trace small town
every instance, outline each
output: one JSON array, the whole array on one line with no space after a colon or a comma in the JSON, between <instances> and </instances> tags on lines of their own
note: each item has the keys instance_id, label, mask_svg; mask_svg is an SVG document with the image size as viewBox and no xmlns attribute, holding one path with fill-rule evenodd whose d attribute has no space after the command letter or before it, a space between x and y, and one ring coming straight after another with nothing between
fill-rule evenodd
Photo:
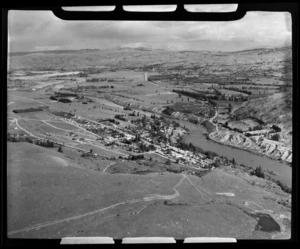
<instances>
[{"instance_id":1,"label":"small town","mask_svg":"<svg viewBox=\"0 0 300 249\"><path fill-rule=\"evenodd\" d=\"M102 124L100 124L94 121L89 121L80 117L75 115L74 117L68 119L64 118L63 120L68 123L72 124L91 132L95 134L95 140L80 138L77 134L73 133L70 134L72 139L82 143L87 142L94 142L92 143L103 141L104 145L113 149L120 148L131 153L154 153L180 164L191 165L200 168L211 168L215 160L209 158L204 154L192 152L188 150L184 150L177 147L175 145L186 130L180 127L176 121L177 127L171 123L167 125L162 118L158 118L153 114L150 119L143 115L143 118L132 121L135 125L135 127L126 126L122 128L107 121ZM104 137L97 134L105 131L108 135ZM131 156L129 155L122 158L128 158Z\"/></svg>"},{"instance_id":2,"label":"small town","mask_svg":"<svg viewBox=\"0 0 300 249\"><path fill-rule=\"evenodd\" d=\"M60 12L47 6L47 10L9 10L8 20L7 87L7 166L7 238L12 239L57 239L108 238L113 239L141 237L165 237L178 239L193 238L222 238L254 240L290 240L292 232L292 192L294 195L294 160L298 153L293 153L293 83L298 81L294 74L294 61L291 31L294 25L293 15L287 11L275 11L271 8L250 12L239 20L220 22L146 20L101 20L85 21L60 18ZM129 12L124 4L118 13ZM109 15L111 10L104 14L97 10L93 14ZM188 5L184 4L185 14L189 16ZM227 7L223 6L219 10L225 13ZM135 16L143 17L142 11ZM196 6L198 11L204 6Z\"/></svg>"}]
</instances>

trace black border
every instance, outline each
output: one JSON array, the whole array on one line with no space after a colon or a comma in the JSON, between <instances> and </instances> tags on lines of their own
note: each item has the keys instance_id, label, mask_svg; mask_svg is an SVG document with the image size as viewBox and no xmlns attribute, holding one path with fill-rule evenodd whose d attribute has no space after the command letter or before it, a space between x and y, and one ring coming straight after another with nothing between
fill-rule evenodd
<instances>
[{"instance_id":1,"label":"black border","mask_svg":"<svg viewBox=\"0 0 300 249\"><path fill-rule=\"evenodd\" d=\"M8 239L6 223L7 213L6 202L7 198L6 187L6 178L7 174L6 167L7 146L6 142L7 120L7 89L4 83L7 79L7 14L10 9L27 10L52 10L56 16L66 20L71 20L75 18L91 20L93 19L100 20L175 20L190 21L188 20L201 21L207 20L214 21L224 21L237 20L243 17L247 11L281 11L290 12L292 17L293 74L293 139L293 166L292 187L293 191L292 198L292 219L291 240L240 240L235 244L226 244L232 247L239 245L237 244L254 243L270 244L277 243L285 245L299 242L298 229L298 211L299 207L297 199L298 193L298 156L297 152L299 144L298 142L299 132L296 127L299 123L299 113L298 108L299 104L298 67L298 60L299 56L298 45L299 5L297 1L288 2L268 1L264 1L264 3L253 3L237 1L176 1L163 0L165 1L145 0L142 2L129 0L120 2L112 0L93 1L89 0L80 3L68 0L33 3L25 2L18 4L12 2L2 7L2 81L1 88L3 95L2 99L4 108L1 108L1 130L2 134L1 145L1 227L1 246L26 246L30 245L37 246L56 246L60 244L61 239ZM238 3L239 6L236 12L222 13L194 13L185 11L182 4L195 4L197 3L205 4L222 3ZM148 12L138 13L122 11L122 5L145 5L149 4L177 4L178 8L173 12L154 13ZM116 5L117 7L114 11L110 12L79 12L74 12L71 14L57 6L85 6L101 5ZM115 240L115 246L121 245L121 240ZM179 240L176 245L182 244L183 240ZM189 246L198 244L183 244Z\"/></svg>"}]
</instances>

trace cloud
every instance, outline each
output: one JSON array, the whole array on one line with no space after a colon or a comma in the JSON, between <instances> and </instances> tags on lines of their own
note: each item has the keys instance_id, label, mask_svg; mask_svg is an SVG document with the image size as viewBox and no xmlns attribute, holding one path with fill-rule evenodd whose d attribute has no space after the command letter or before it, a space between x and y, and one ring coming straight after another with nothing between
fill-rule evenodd
<instances>
[{"instance_id":1,"label":"cloud","mask_svg":"<svg viewBox=\"0 0 300 249\"><path fill-rule=\"evenodd\" d=\"M10 11L8 20L9 42L9 47L10 51L29 51L54 48L57 49L82 49L89 48L108 49L116 47L129 46L143 46L151 48L159 48L175 50L219 50L228 51L261 47L283 46L291 44L291 17L289 13L256 12L247 13L243 19L235 21L225 22L204 22L146 21L66 21L58 19L49 11Z\"/></svg>"}]
</instances>

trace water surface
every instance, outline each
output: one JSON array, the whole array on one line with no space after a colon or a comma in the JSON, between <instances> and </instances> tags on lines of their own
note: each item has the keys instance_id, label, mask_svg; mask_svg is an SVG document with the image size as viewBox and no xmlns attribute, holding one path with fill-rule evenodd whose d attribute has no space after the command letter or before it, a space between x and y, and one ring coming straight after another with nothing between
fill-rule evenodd
<instances>
[{"instance_id":1,"label":"water surface","mask_svg":"<svg viewBox=\"0 0 300 249\"><path fill-rule=\"evenodd\" d=\"M178 120L176 121L190 129L190 133L184 137L185 142L189 143L190 142L196 146L201 148L206 151L212 151L217 153L218 155L228 157L226 158L230 159L234 158L237 163L246 165L254 168L260 165L263 169L267 169L275 172L278 176L271 176L290 186L292 181L292 168L285 164L275 160L273 160L264 156L257 155L250 152L231 147L221 144L215 142L206 138L204 134L208 131L201 125L197 125L186 121Z\"/></svg>"}]
</instances>

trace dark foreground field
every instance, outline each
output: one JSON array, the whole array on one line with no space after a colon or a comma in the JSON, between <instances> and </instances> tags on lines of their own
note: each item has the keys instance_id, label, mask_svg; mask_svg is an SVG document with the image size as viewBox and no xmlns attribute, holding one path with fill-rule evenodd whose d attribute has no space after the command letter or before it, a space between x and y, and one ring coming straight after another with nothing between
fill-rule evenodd
<instances>
[{"instance_id":1,"label":"dark foreground field","mask_svg":"<svg viewBox=\"0 0 300 249\"><path fill-rule=\"evenodd\" d=\"M191 236L212 236L244 238L272 238L272 236L289 237L289 229L283 225L285 217L289 217L290 211L275 203L277 195L262 187L249 185L248 180L218 169L200 178L190 175L166 173L140 175L126 174L111 174L100 171L86 169L80 165L80 161L76 161L57 151L26 143L8 143L8 162L7 166L8 174L7 180L8 188L8 237L13 238L59 238L69 236L110 236L114 238L121 238L129 236L172 236L178 239ZM280 225L282 234L255 231L257 220L250 214L256 211L270 213Z\"/></svg>"}]
</instances>

